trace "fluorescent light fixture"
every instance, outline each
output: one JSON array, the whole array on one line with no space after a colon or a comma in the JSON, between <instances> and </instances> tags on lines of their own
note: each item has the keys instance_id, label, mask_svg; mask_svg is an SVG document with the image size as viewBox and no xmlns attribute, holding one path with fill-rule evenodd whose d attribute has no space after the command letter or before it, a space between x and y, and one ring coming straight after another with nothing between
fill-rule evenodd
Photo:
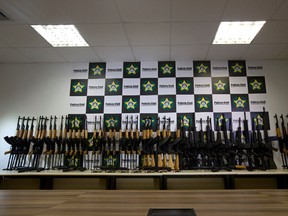
<instances>
[{"instance_id":1,"label":"fluorescent light fixture","mask_svg":"<svg viewBox=\"0 0 288 216\"><path fill-rule=\"evenodd\" d=\"M266 22L267 21L239 21L235 22L221 22L218 28L213 44L250 44L251 42Z\"/></svg>"},{"instance_id":2,"label":"fluorescent light fixture","mask_svg":"<svg viewBox=\"0 0 288 216\"><path fill-rule=\"evenodd\" d=\"M74 25L31 25L36 31L54 47L82 47L89 46L86 42L82 37Z\"/></svg>"}]
</instances>

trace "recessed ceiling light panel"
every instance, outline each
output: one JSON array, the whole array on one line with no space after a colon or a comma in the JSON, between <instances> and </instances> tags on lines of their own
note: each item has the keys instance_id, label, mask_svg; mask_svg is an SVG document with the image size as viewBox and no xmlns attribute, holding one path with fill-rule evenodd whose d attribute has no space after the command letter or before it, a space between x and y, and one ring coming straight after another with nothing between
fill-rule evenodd
<instances>
[{"instance_id":1,"label":"recessed ceiling light panel","mask_svg":"<svg viewBox=\"0 0 288 216\"><path fill-rule=\"evenodd\" d=\"M266 22L267 21L247 21L243 22L239 21L240 22L221 22L218 28L213 44L250 44L251 42Z\"/></svg>"},{"instance_id":2,"label":"recessed ceiling light panel","mask_svg":"<svg viewBox=\"0 0 288 216\"><path fill-rule=\"evenodd\" d=\"M73 25L31 25L36 31L54 47L82 47L89 46L85 40L82 37L75 26Z\"/></svg>"}]
</instances>

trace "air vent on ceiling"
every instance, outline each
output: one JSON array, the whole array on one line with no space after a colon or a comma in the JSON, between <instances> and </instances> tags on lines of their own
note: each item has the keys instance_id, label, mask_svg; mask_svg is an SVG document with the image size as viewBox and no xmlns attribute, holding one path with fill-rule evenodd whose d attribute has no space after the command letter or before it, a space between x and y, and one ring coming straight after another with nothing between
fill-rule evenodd
<instances>
[{"instance_id":1,"label":"air vent on ceiling","mask_svg":"<svg viewBox=\"0 0 288 216\"><path fill-rule=\"evenodd\" d=\"M4 14L0 11L0 21L7 20L9 20L9 18Z\"/></svg>"}]
</instances>

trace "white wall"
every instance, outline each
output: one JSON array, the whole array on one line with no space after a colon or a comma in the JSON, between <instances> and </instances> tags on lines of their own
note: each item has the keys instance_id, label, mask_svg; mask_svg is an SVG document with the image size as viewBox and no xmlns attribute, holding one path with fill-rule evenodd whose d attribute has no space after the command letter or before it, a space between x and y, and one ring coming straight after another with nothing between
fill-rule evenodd
<instances>
[{"instance_id":1,"label":"white wall","mask_svg":"<svg viewBox=\"0 0 288 216\"><path fill-rule=\"evenodd\" d=\"M1 169L6 167L8 156L4 156L3 152L9 150L9 146L2 138L7 135L11 136L15 135L15 129L18 116L61 115L68 114L69 104L69 93L71 74L74 68L79 68L79 64L56 64L0 64L0 75L1 79L0 86L0 167ZM288 61L260 61L264 68L263 72L266 78L266 82L268 101L266 108L270 114L271 129L269 135L275 135L275 128L273 115L282 113L286 115L288 111ZM280 162L278 152L275 160L279 167ZM84 68L82 63L80 68Z\"/></svg>"}]
</instances>

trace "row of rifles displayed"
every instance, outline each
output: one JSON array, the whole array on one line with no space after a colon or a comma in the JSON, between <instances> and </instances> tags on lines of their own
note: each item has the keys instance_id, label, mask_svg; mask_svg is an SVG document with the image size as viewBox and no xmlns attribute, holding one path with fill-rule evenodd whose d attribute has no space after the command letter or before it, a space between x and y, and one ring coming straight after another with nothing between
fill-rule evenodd
<instances>
[{"instance_id":1,"label":"row of rifles displayed","mask_svg":"<svg viewBox=\"0 0 288 216\"><path fill-rule=\"evenodd\" d=\"M279 145L280 153L281 154L282 166L284 169L288 169L288 158L287 160L288 154L288 133L286 129L284 119L283 114L280 115L281 121L281 129L280 129L278 121L278 117L276 113L274 116L276 123L276 133ZM287 113L286 118L288 118L288 114ZM288 128L288 122L287 124L287 130ZM281 132L282 129L282 134Z\"/></svg>"},{"instance_id":2,"label":"row of rifles displayed","mask_svg":"<svg viewBox=\"0 0 288 216\"><path fill-rule=\"evenodd\" d=\"M273 148L268 136L267 121L264 108L263 111L261 129L258 117L251 120L251 130L248 129L248 121L244 112L244 119L239 118L239 125L236 131L233 131L231 118L227 119L223 114L223 119L216 119L216 126L214 131L212 127L211 118L207 116L206 125L206 130L203 129L203 120L200 118L200 127L197 131L195 122L178 119L179 124L176 132L171 132L171 119L166 117L157 119L157 128L154 132L152 125L152 118L148 116L139 120L144 123L141 133L138 127L138 116L130 116L130 125L128 114L123 122L125 130L113 128L106 129L102 127L102 117L95 115L94 130L88 133L86 116L83 128L70 125L71 120L66 116L61 116L61 121L57 123L57 117L47 117L41 116L37 119L33 117L18 117L16 135L4 137L5 141L11 145L11 149L4 154L10 154L6 170L15 170L19 172L58 169L65 171L80 170L91 170L96 172L116 170L126 171L175 171L199 169L207 169L213 171L239 169L253 170L257 169L264 170L277 168L273 160ZM285 128L285 135L280 147L284 168L287 168L287 136ZM242 122L245 127L241 129Z\"/></svg>"}]
</instances>

